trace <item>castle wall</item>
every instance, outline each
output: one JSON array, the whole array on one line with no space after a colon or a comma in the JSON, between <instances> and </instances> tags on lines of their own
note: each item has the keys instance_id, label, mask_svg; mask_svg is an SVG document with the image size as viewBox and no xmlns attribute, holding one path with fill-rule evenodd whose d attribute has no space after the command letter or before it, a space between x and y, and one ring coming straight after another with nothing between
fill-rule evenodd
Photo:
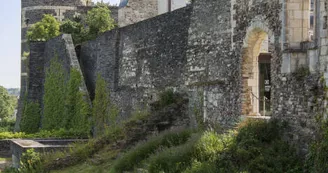
<instances>
[{"instance_id":1,"label":"castle wall","mask_svg":"<svg viewBox=\"0 0 328 173\"><path fill-rule=\"evenodd\" d=\"M167 88L172 88L189 93L189 111L191 116L203 116L208 122L217 122L224 127L231 127L240 120L247 93L247 89L258 77L258 71L254 70L258 64L258 56L262 42L265 38L268 43L268 50L271 55L271 102L273 114L272 118L288 122L290 127L286 132L286 139L299 143L302 149L306 149L318 126L315 121L315 115L322 110L322 106L314 103L322 101L323 94L323 87L320 81L323 72L318 69L318 64L323 64L316 54L318 50L313 42L302 42L306 40L292 40L300 46L293 50L284 44L292 41L285 35L290 26L286 25L287 19L288 7L283 5L279 0L235 0L229 1L207 0L194 0L193 5L134 24L106 32L94 40L82 44L80 54L80 62L88 89L93 99L97 74L101 75L108 83L113 101L119 106L123 119L135 109L142 109L157 98L159 92ZM45 57L53 56L52 47L61 50L68 50L60 47L65 44L52 40L46 46ZM71 53L75 50L71 48L65 53ZM307 70L303 71L301 67L309 68L310 74Z\"/></svg>"},{"instance_id":2,"label":"castle wall","mask_svg":"<svg viewBox=\"0 0 328 173\"><path fill-rule=\"evenodd\" d=\"M28 71L26 64L28 64L28 57L23 56L24 52L29 52L29 46L27 40L26 35L28 28L34 24L42 19L44 14L50 14L57 18L59 21L63 21L65 19L72 19L76 15L86 14L88 10L92 9L92 6L86 6L85 1L83 0L22 0L21 5L22 9L21 28L22 26L21 33L21 56L22 54L21 63L21 91L20 95L24 96L28 88L28 84L29 80ZM118 7L110 7L112 19L113 18L118 21ZM18 107L17 118L20 119L22 113L23 105L23 101L21 98L18 103ZM18 130L18 125L16 122L15 130Z\"/></svg>"},{"instance_id":3,"label":"castle wall","mask_svg":"<svg viewBox=\"0 0 328 173\"><path fill-rule=\"evenodd\" d=\"M128 116L133 109L144 106L155 99L159 91L169 87L180 87L184 85L183 75L186 62L186 56L189 22L191 12L191 8L188 7L166 14L118 29L106 32L95 40L83 44L81 48L81 62L89 91L92 97L94 93L96 77L98 73L106 80L112 92L112 97L121 109L123 117Z\"/></svg>"},{"instance_id":4,"label":"castle wall","mask_svg":"<svg viewBox=\"0 0 328 173\"><path fill-rule=\"evenodd\" d=\"M45 82L46 72L50 65L51 60L54 58L58 58L58 61L62 64L64 71L65 76L64 77L67 81L69 80L70 70L74 68L80 71L82 76L82 72L75 52L75 48L71 36L66 34L64 34L45 42L31 42L30 46L29 66L28 76L29 76L26 101L29 102L36 102L40 104L43 109L44 84ZM90 102L87 89L85 84L83 82L80 87L81 90L85 92L87 101ZM16 124L19 124L21 120L21 117L16 117ZM83 76L82 79L84 81Z\"/></svg>"}]
</instances>

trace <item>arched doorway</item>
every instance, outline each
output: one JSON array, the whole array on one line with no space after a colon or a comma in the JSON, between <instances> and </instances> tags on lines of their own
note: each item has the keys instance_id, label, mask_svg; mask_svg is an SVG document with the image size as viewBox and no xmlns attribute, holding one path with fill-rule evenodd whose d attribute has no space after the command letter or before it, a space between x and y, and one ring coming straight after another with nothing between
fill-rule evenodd
<instances>
[{"instance_id":1,"label":"arched doorway","mask_svg":"<svg viewBox=\"0 0 328 173\"><path fill-rule=\"evenodd\" d=\"M256 27L249 30L245 39L243 48L242 57L242 115L247 116L266 116L270 114L270 106L271 84L271 75L270 71L271 63L271 55L269 52L269 37L268 33L264 30Z\"/></svg>"}]
</instances>

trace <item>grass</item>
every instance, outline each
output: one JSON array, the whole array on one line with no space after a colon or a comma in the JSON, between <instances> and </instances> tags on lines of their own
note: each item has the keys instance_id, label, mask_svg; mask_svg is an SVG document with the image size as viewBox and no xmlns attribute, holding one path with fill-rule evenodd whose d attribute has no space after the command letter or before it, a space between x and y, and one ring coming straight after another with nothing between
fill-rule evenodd
<instances>
[{"instance_id":1,"label":"grass","mask_svg":"<svg viewBox=\"0 0 328 173\"><path fill-rule=\"evenodd\" d=\"M112 173L128 171L133 170L136 166L140 166L141 161L142 161L147 158L157 150L164 147L170 147L177 146L183 144L188 141L188 140L191 136L192 132L191 130L182 130L184 131L170 132L166 132L162 134L159 136L154 137L149 140L145 142L140 143L135 147L116 160L110 171Z\"/></svg>"},{"instance_id":2,"label":"grass","mask_svg":"<svg viewBox=\"0 0 328 173\"><path fill-rule=\"evenodd\" d=\"M116 150L108 146L79 164L60 170L51 172L58 173L80 172L82 173L107 172L113 173L130 172L138 172L157 173L161 172L180 173L206 173L237 172L248 173L252 172L285 173L294 173L303 172L303 162L297 156L295 150L280 138L283 127L279 124L275 122L265 122L253 120L242 124L235 131L231 131L223 134L219 134L213 131L195 132L186 130L179 132L165 132L159 135L138 143L135 147Z\"/></svg>"}]
</instances>

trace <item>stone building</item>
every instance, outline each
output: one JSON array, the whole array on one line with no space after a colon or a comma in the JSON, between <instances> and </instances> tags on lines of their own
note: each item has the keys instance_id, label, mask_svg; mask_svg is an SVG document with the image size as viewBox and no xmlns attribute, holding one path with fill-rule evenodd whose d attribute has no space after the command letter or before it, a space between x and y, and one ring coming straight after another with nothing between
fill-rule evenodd
<instances>
[{"instance_id":1,"label":"stone building","mask_svg":"<svg viewBox=\"0 0 328 173\"><path fill-rule=\"evenodd\" d=\"M79 56L79 63L74 63L83 71L86 86L92 99L94 95L96 77L99 73L106 81L111 91L111 97L120 109L122 118L128 117L133 110L142 107L155 100L160 92L168 88L187 93L189 97L189 111L190 117L202 116L206 121L217 122L223 127L229 128L245 116L264 115L269 115L273 118L288 122L290 128L286 132L286 138L300 145L300 152L305 152L310 141L315 138L319 125L315 117L319 115L325 115L324 108L326 107L324 87L328 77L327 69L328 61L328 20L327 16L328 6L326 0L193 0L191 4L168 13L161 14L158 1L154 0L131 0L125 1L119 11L119 22L123 27L114 29L103 34L96 39L82 44L79 50L75 52L69 35L64 35L45 43L31 43L30 64L33 57L47 61L54 56L50 44L60 48L71 47L65 51L70 53L61 57L77 62L76 52ZM33 70L29 75L34 75L39 83L42 91L42 75ZM45 69L45 63L33 63L41 69ZM29 85L28 91L37 89L32 81ZM37 97L42 98L42 92L36 93Z\"/></svg>"},{"instance_id":2,"label":"stone building","mask_svg":"<svg viewBox=\"0 0 328 173\"><path fill-rule=\"evenodd\" d=\"M158 15L166 13L186 6L190 2L187 0L121 0L119 7L120 7L119 12L119 26L121 27L135 23L136 23L143 20L154 17Z\"/></svg>"}]
</instances>

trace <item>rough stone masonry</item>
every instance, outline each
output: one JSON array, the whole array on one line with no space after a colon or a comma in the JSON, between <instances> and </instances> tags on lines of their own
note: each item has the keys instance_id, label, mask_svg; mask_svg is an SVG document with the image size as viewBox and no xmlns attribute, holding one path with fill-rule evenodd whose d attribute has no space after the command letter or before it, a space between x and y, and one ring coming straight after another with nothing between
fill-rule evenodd
<instances>
[{"instance_id":1,"label":"rough stone masonry","mask_svg":"<svg viewBox=\"0 0 328 173\"><path fill-rule=\"evenodd\" d=\"M324 77L327 70L328 51L327 44L327 10L323 0L306 1L302 0L194 0L191 5L174 11L150 18L140 22L106 32L94 40L83 43L77 53L79 61L74 66L81 69L90 98L94 99L95 81L96 77L99 73L106 81L111 91L111 97L120 108L122 118L128 117L133 110L146 106L151 102L155 101L161 91L169 88L189 94L189 116L195 119L196 112L200 112L205 121L216 122L227 128L231 127L244 116L255 115L263 115L261 108L263 92L269 93L268 100L273 118L288 122L290 128L285 133L286 139L299 144L302 153L307 150L309 142L314 139L318 126L314 117L324 109ZM42 66L37 70L30 71L30 76L28 92L37 86L43 90L44 71L46 67L46 63L51 57L49 51L56 51L60 52L59 47L63 47L69 56L71 61L77 62L76 53L72 47L70 35L64 35L44 43L31 43L30 66L35 62ZM261 67L264 55L269 55L270 59L264 62L270 64L267 69L268 79L264 81ZM42 102L42 92L34 92L33 97ZM44 44L56 46L46 48ZM70 46L58 46L63 43ZM73 67L71 63L66 67Z\"/></svg>"}]
</instances>

